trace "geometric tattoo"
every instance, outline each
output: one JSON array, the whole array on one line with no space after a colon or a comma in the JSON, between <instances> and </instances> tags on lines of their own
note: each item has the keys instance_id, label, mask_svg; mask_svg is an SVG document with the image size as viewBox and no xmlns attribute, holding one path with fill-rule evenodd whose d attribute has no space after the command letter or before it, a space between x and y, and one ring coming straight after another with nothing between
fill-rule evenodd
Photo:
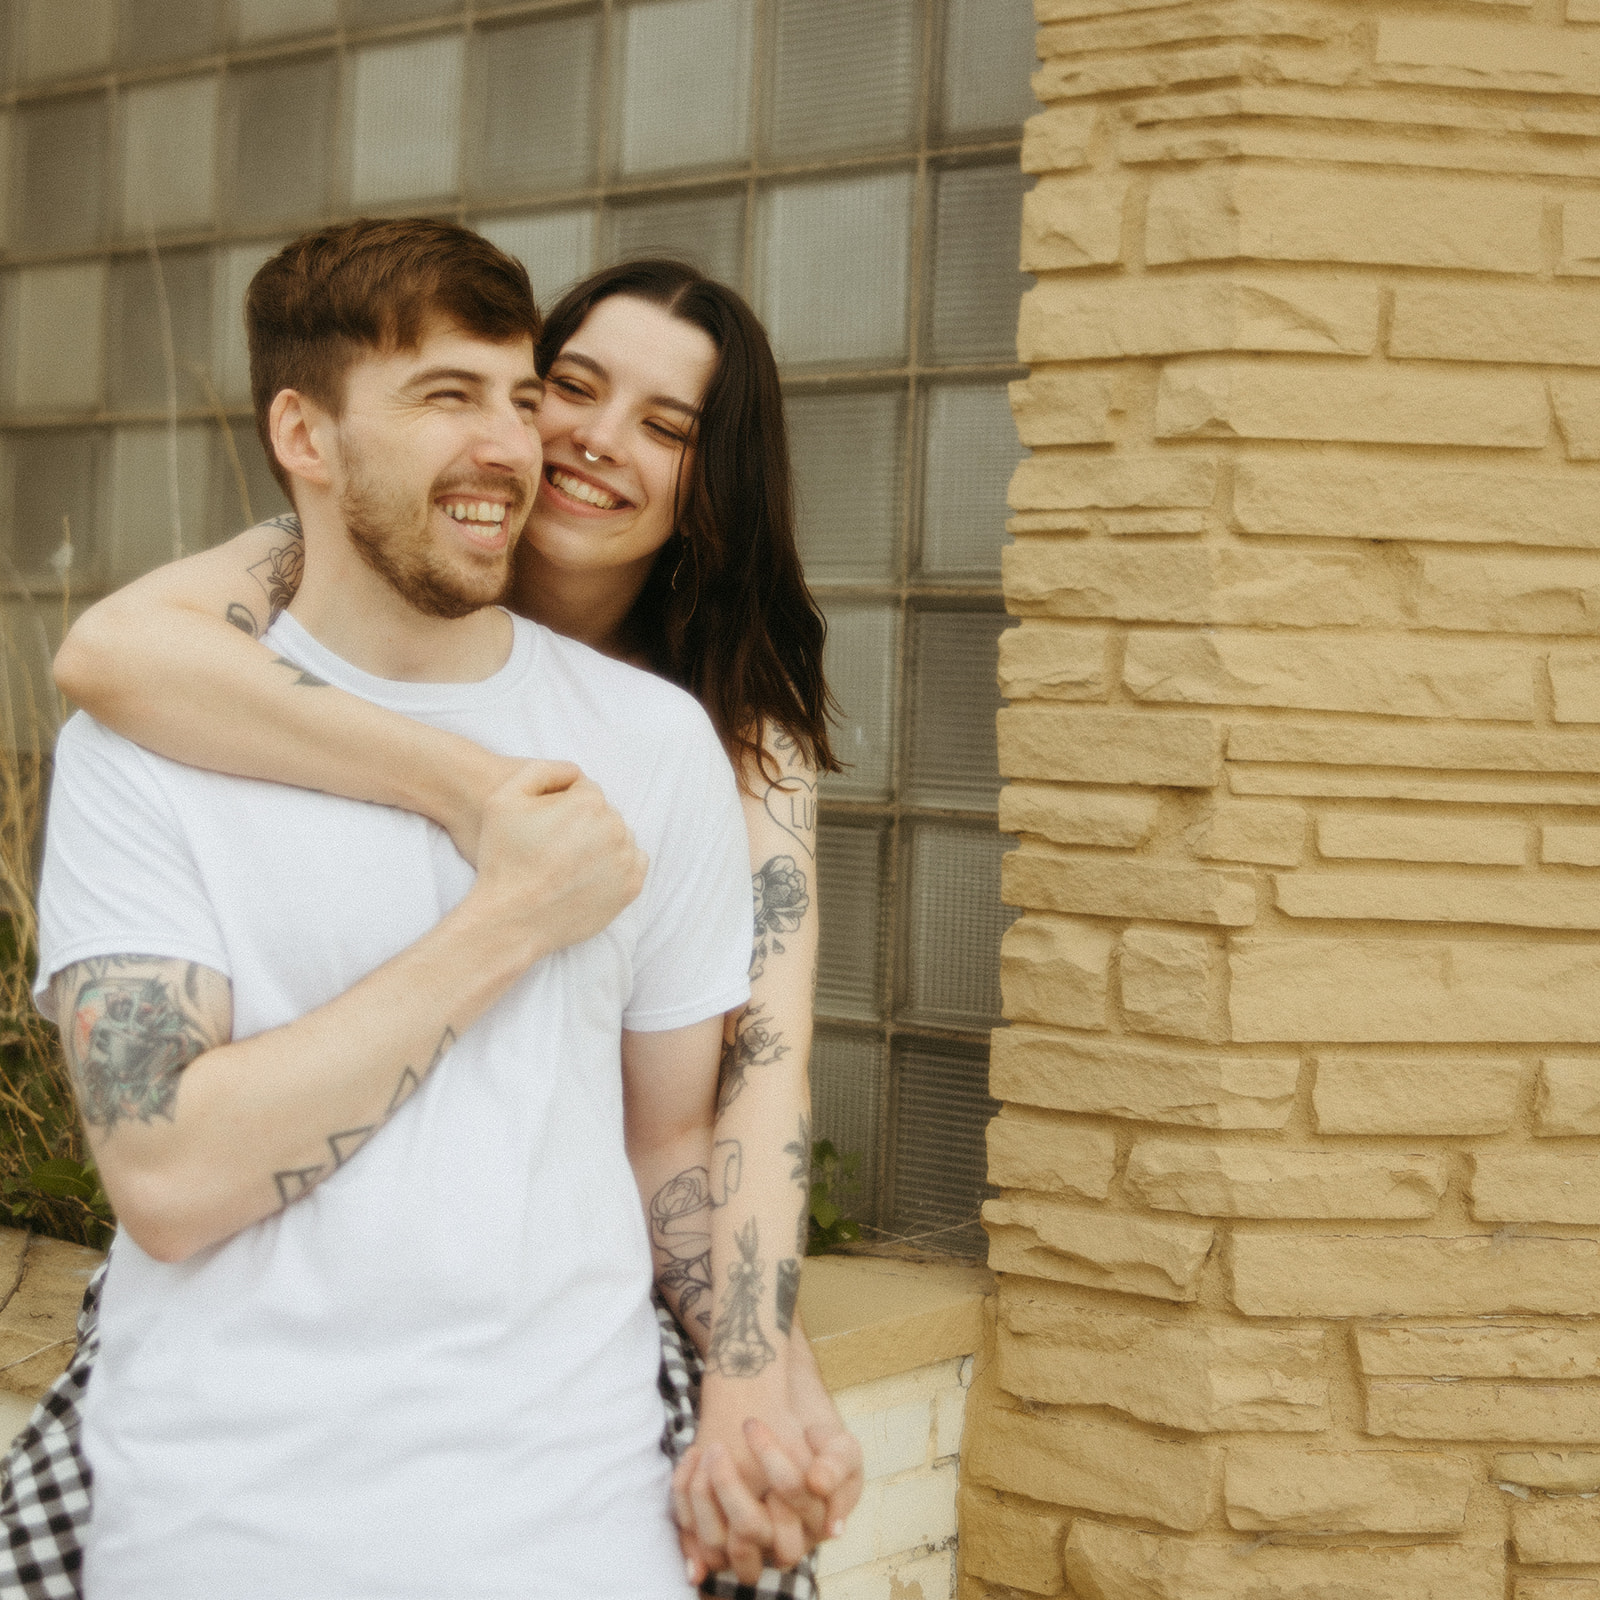
<instances>
[{"instance_id":1,"label":"geometric tattoo","mask_svg":"<svg viewBox=\"0 0 1600 1600\"><path fill-rule=\"evenodd\" d=\"M186 1066L210 1046L207 1030L191 1012L197 1000L198 964L187 963L181 992L175 980L174 963L134 957L111 957L78 963L68 970L79 979L63 1039L86 1123L110 1133L121 1120L173 1119L179 1079Z\"/></svg>"},{"instance_id":2,"label":"geometric tattoo","mask_svg":"<svg viewBox=\"0 0 1600 1600\"><path fill-rule=\"evenodd\" d=\"M760 1258L756 1218L752 1218L734 1237L742 1259L730 1269L728 1282L710 1342L706 1360L709 1368L730 1378L751 1377L761 1372L777 1355L761 1327L760 1314L764 1274Z\"/></svg>"},{"instance_id":3,"label":"geometric tattoo","mask_svg":"<svg viewBox=\"0 0 1600 1600\"><path fill-rule=\"evenodd\" d=\"M348 1162L416 1091L443 1058L457 1037L451 1028L446 1027L426 1068L420 1072L409 1066L403 1070L383 1115L374 1123L330 1133L326 1139L330 1160L300 1168L279 1170L273 1174L282 1209L302 1198L321 1182Z\"/></svg>"}]
</instances>

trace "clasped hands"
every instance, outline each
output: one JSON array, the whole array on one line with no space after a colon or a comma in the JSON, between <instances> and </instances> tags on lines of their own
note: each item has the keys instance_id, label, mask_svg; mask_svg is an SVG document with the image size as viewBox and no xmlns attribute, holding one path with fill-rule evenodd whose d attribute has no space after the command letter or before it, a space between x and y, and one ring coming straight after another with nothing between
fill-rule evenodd
<instances>
[{"instance_id":1,"label":"clasped hands","mask_svg":"<svg viewBox=\"0 0 1600 1600\"><path fill-rule=\"evenodd\" d=\"M862 1456L859 1444L843 1426L813 1370L791 1374L790 1391L815 1389L809 1404L794 1404L786 1395L774 1402L771 1382L706 1375L700 1431L673 1472L673 1508L690 1583L697 1584L709 1573L731 1569L743 1583L755 1583L763 1567L791 1568L823 1539L839 1536L862 1491Z\"/></svg>"}]
</instances>

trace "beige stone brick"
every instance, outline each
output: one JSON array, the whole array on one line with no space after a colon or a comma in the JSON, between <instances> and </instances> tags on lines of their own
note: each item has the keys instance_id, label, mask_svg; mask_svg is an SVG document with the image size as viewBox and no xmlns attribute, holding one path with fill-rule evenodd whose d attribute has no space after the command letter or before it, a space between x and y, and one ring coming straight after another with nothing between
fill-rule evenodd
<instances>
[{"instance_id":1,"label":"beige stone brick","mask_svg":"<svg viewBox=\"0 0 1600 1600\"><path fill-rule=\"evenodd\" d=\"M1336 35L1335 25L1320 15L1279 3L1246 7L1216 6L1165 8L1150 12L1136 5L1120 15L1105 20L1042 28L1037 40L1041 57L1095 50L1129 51L1173 44L1240 37L1253 40L1268 36L1275 40L1326 41Z\"/></svg>"},{"instance_id":2,"label":"beige stone brick","mask_svg":"<svg viewBox=\"0 0 1600 1600\"><path fill-rule=\"evenodd\" d=\"M1043 177L1022 199L1021 267L1027 272L1049 272L1080 267L1110 265L1120 260L1126 183L1093 178Z\"/></svg>"},{"instance_id":3,"label":"beige stone brick","mask_svg":"<svg viewBox=\"0 0 1600 1600\"><path fill-rule=\"evenodd\" d=\"M1548 1057L1540 1063L1537 1081L1534 1123L1535 1134L1546 1137L1590 1136L1600 1134L1600 1059Z\"/></svg>"},{"instance_id":4,"label":"beige stone brick","mask_svg":"<svg viewBox=\"0 0 1600 1600\"><path fill-rule=\"evenodd\" d=\"M1121 998L1125 1022L1135 1031L1191 1038L1212 1038L1220 983L1219 951L1204 935L1135 927L1123 936L1120 964Z\"/></svg>"},{"instance_id":5,"label":"beige stone brick","mask_svg":"<svg viewBox=\"0 0 1600 1600\"><path fill-rule=\"evenodd\" d=\"M1402 873L1304 872L1275 875L1275 902L1286 915L1295 918L1384 920L1450 923L1480 923L1568 930L1600 928L1600 883L1575 882L1565 876L1514 874L1442 876Z\"/></svg>"},{"instance_id":6,"label":"beige stone brick","mask_svg":"<svg viewBox=\"0 0 1600 1600\"><path fill-rule=\"evenodd\" d=\"M1600 1327L1585 1323L1561 1324L1423 1327L1373 1327L1356 1330L1359 1367L1368 1376L1398 1377L1505 1378L1578 1380L1600 1378Z\"/></svg>"},{"instance_id":7,"label":"beige stone brick","mask_svg":"<svg viewBox=\"0 0 1600 1600\"><path fill-rule=\"evenodd\" d=\"M1010 405L1022 444L1033 447L1103 443L1113 439L1113 420L1123 409L1116 372L1104 369L1077 370L1045 368L1009 385Z\"/></svg>"},{"instance_id":8,"label":"beige stone brick","mask_svg":"<svg viewBox=\"0 0 1600 1600\"><path fill-rule=\"evenodd\" d=\"M1429 554L1418 561L1417 617L1424 625L1470 630L1579 635L1600 634L1600 563L1585 557L1507 557Z\"/></svg>"},{"instance_id":9,"label":"beige stone brick","mask_svg":"<svg viewBox=\"0 0 1600 1600\"><path fill-rule=\"evenodd\" d=\"M1290 1548L1241 1539L1226 1543L1174 1539L1081 1520L1074 1523L1065 1544L1064 1561L1072 1592L1082 1600L1504 1600L1505 1558L1499 1548L1450 1545L1367 1548Z\"/></svg>"},{"instance_id":10,"label":"beige stone brick","mask_svg":"<svg viewBox=\"0 0 1600 1600\"><path fill-rule=\"evenodd\" d=\"M1592 649L1557 650L1551 652L1548 665L1554 700L1553 715L1557 722L1600 723L1600 652Z\"/></svg>"},{"instance_id":11,"label":"beige stone brick","mask_svg":"<svg viewBox=\"0 0 1600 1600\"><path fill-rule=\"evenodd\" d=\"M1269 627L1367 626L1385 628L1406 623L1401 570L1376 555L1203 547L1118 547L1028 540L1006 549L1002 556L1008 604L1017 614L1201 624L1258 624Z\"/></svg>"},{"instance_id":12,"label":"beige stone brick","mask_svg":"<svg viewBox=\"0 0 1600 1600\"><path fill-rule=\"evenodd\" d=\"M1600 948L1587 944L1304 937L1237 939L1231 948L1229 1002L1234 1040L1266 1042L1600 1042Z\"/></svg>"},{"instance_id":13,"label":"beige stone brick","mask_svg":"<svg viewBox=\"0 0 1600 1600\"><path fill-rule=\"evenodd\" d=\"M1558 28L1528 26L1519 22L1470 22L1460 18L1394 14L1379 18L1374 65L1379 76L1415 83L1551 93L1600 93L1600 44L1585 35L1574 36Z\"/></svg>"},{"instance_id":14,"label":"beige stone brick","mask_svg":"<svg viewBox=\"0 0 1600 1600\"><path fill-rule=\"evenodd\" d=\"M1500 732L1437 725L1395 728L1372 724L1305 724L1275 723L1234 723L1228 736L1228 760L1323 765L1385 766L1502 772L1551 772L1589 774L1600 772L1600 736L1575 733Z\"/></svg>"},{"instance_id":15,"label":"beige stone brick","mask_svg":"<svg viewBox=\"0 0 1600 1600\"><path fill-rule=\"evenodd\" d=\"M1088 165L1098 112L1095 107L1055 106L1029 117L1024 124L1021 164L1023 171L1034 174L1073 170Z\"/></svg>"},{"instance_id":16,"label":"beige stone brick","mask_svg":"<svg viewBox=\"0 0 1600 1600\"><path fill-rule=\"evenodd\" d=\"M1104 700L1109 684L1106 666L1107 635L1104 629L1027 623L1006 629L1000 634L998 671L1001 694L1013 699Z\"/></svg>"},{"instance_id":17,"label":"beige stone brick","mask_svg":"<svg viewBox=\"0 0 1600 1600\"><path fill-rule=\"evenodd\" d=\"M1600 1600L1600 1580L1559 1578L1553 1579L1519 1578L1514 1586L1515 1600ZM1574 7L1587 5L1591 0L1569 0L1569 17ZM1576 20L1600 20L1600 11L1593 18Z\"/></svg>"},{"instance_id":18,"label":"beige stone brick","mask_svg":"<svg viewBox=\"0 0 1600 1600\"><path fill-rule=\"evenodd\" d=\"M1514 1125L1524 1072L1521 1062L1500 1058L1462 1059L1403 1058L1389 1059L1320 1057L1316 1064L1312 1103L1317 1128L1322 1134L1393 1135L1466 1135L1504 1133Z\"/></svg>"},{"instance_id":19,"label":"beige stone brick","mask_svg":"<svg viewBox=\"0 0 1600 1600\"><path fill-rule=\"evenodd\" d=\"M1001 945L1001 985L1005 1013L1009 1018L1052 1023L1063 1026L1096 1028L1105 1027L1112 935L1096 925L1060 918L1029 915L1017 920L1004 934Z\"/></svg>"},{"instance_id":20,"label":"beige stone brick","mask_svg":"<svg viewBox=\"0 0 1600 1600\"><path fill-rule=\"evenodd\" d=\"M1300 1066L1293 1057L1215 1056L1198 1049L1176 1050L1113 1039L1053 1035L1022 1027L999 1028L992 1036L990 1090L997 1098L1043 1107L1152 1123L1217 1128L1281 1128L1289 1118Z\"/></svg>"},{"instance_id":21,"label":"beige stone brick","mask_svg":"<svg viewBox=\"0 0 1600 1600\"><path fill-rule=\"evenodd\" d=\"M1527 829L1522 823L1509 820L1429 816L1412 813L1384 813L1365 811L1325 813L1318 818L1316 832L1319 853L1326 858L1424 862L1450 862L1474 865L1522 865L1527 857Z\"/></svg>"},{"instance_id":22,"label":"beige stone brick","mask_svg":"<svg viewBox=\"0 0 1600 1600\"><path fill-rule=\"evenodd\" d=\"M1600 461L1600 376L1588 373L1567 373L1551 376L1550 387L1552 407L1567 458L1576 461Z\"/></svg>"},{"instance_id":23,"label":"beige stone brick","mask_svg":"<svg viewBox=\"0 0 1600 1600\"><path fill-rule=\"evenodd\" d=\"M1600 275L1600 204L1589 198L1566 199L1561 206L1561 248L1556 270L1559 275L1588 276ZM1596 16L1593 20L1600 20L1600 8L1596 8ZM1576 0L1580 5L1586 0Z\"/></svg>"},{"instance_id":24,"label":"beige stone brick","mask_svg":"<svg viewBox=\"0 0 1600 1600\"><path fill-rule=\"evenodd\" d=\"M990 1264L993 1269L1174 1301L1193 1301L1198 1293L1200 1275L1215 1238L1213 1228L1184 1223L1169 1223L1044 1200L1004 1199L986 1201L982 1214L990 1232Z\"/></svg>"},{"instance_id":25,"label":"beige stone brick","mask_svg":"<svg viewBox=\"0 0 1600 1600\"><path fill-rule=\"evenodd\" d=\"M1041 25L1049 23L1162 6L1167 0L1035 0L1035 17Z\"/></svg>"},{"instance_id":26,"label":"beige stone brick","mask_svg":"<svg viewBox=\"0 0 1600 1600\"><path fill-rule=\"evenodd\" d=\"M1585 1451L1525 1451L1504 1453L1494 1456L1490 1471L1491 1479L1544 1490L1572 1493L1600 1491L1600 1453Z\"/></svg>"},{"instance_id":27,"label":"beige stone brick","mask_svg":"<svg viewBox=\"0 0 1600 1600\"><path fill-rule=\"evenodd\" d=\"M1154 1209L1223 1217L1282 1218L1423 1218L1434 1215L1448 1180L1441 1156L1376 1151L1353 1153L1293 1150L1257 1144L1219 1145L1145 1139L1134 1148L1124 1180L1128 1194Z\"/></svg>"},{"instance_id":28,"label":"beige stone brick","mask_svg":"<svg viewBox=\"0 0 1600 1600\"><path fill-rule=\"evenodd\" d=\"M1169 866L1143 860L1045 853L1042 848L1025 845L1007 855L1002 864L1002 897L1008 904L1095 916L1183 922L1235 927L1249 925L1256 917L1256 895L1253 880L1241 874L1206 868Z\"/></svg>"},{"instance_id":29,"label":"beige stone brick","mask_svg":"<svg viewBox=\"0 0 1600 1600\"><path fill-rule=\"evenodd\" d=\"M1588 285L1524 286L1407 282L1396 286L1389 352L1396 357L1450 360L1529 362L1591 366L1600 363L1600 296Z\"/></svg>"},{"instance_id":30,"label":"beige stone brick","mask_svg":"<svg viewBox=\"0 0 1600 1600\"><path fill-rule=\"evenodd\" d=\"M1519 1221L1585 1224L1600 1222L1600 1156L1555 1154L1551 1152L1485 1151L1472 1156L1474 1170L1469 1190L1473 1217L1482 1221Z\"/></svg>"},{"instance_id":31,"label":"beige stone brick","mask_svg":"<svg viewBox=\"0 0 1600 1600\"><path fill-rule=\"evenodd\" d=\"M1349 636L1286 636L1227 630L1198 632L1134 630L1127 638L1122 683L1135 698L1148 701L1359 712L1396 716L1531 720L1536 712L1532 656L1522 647L1367 634L1354 650Z\"/></svg>"},{"instance_id":32,"label":"beige stone brick","mask_svg":"<svg viewBox=\"0 0 1600 1600\"><path fill-rule=\"evenodd\" d=\"M1145 1422L1198 1433L1233 1430L1311 1432L1330 1426L1329 1383L1321 1372L1325 1337L1320 1330L1270 1330L1154 1318L1073 1303L1049 1285L1011 1278L1003 1279L997 1368L1002 1387L1024 1399L1054 1404L1110 1407Z\"/></svg>"},{"instance_id":33,"label":"beige stone brick","mask_svg":"<svg viewBox=\"0 0 1600 1600\"><path fill-rule=\"evenodd\" d=\"M1600 783L1561 780L1551 781L1542 776L1515 778L1479 773L1446 774L1397 771L1359 772L1346 767L1292 768L1235 764L1228 767L1228 789L1235 795L1303 798L1422 801L1437 804L1478 806L1525 805L1592 808L1600 805Z\"/></svg>"},{"instance_id":34,"label":"beige stone brick","mask_svg":"<svg viewBox=\"0 0 1600 1600\"><path fill-rule=\"evenodd\" d=\"M1550 416L1543 380L1535 373L1503 369L1450 372L1351 361L1286 359L1270 361L1205 357L1164 366L1158 388L1155 429L1158 438L1228 437L1537 449L1548 441Z\"/></svg>"},{"instance_id":35,"label":"beige stone brick","mask_svg":"<svg viewBox=\"0 0 1600 1600\"><path fill-rule=\"evenodd\" d=\"M1274 1445L1238 1444L1229 1449L1225 1470L1225 1504L1229 1526L1250 1531L1418 1533L1451 1533L1464 1529L1469 1492L1478 1475L1475 1462L1451 1455L1380 1451L1292 1451Z\"/></svg>"},{"instance_id":36,"label":"beige stone brick","mask_svg":"<svg viewBox=\"0 0 1600 1600\"><path fill-rule=\"evenodd\" d=\"M1081 1417L1036 1417L992 1409L970 1443L965 1461L967 1481L1080 1510L1148 1519L1177 1530L1197 1530L1205 1520L1217 1449L1207 1444L1162 1442L1132 1424Z\"/></svg>"},{"instance_id":37,"label":"beige stone brick","mask_svg":"<svg viewBox=\"0 0 1600 1600\"><path fill-rule=\"evenodd\" d=\"M1376 349L1379 301L1376 283L1254 275L1248 282L1235 279L1044 279L1022 297L1017 342L1021 359L1028 362L1092 360L1222 351L1365 355Z\"/></svg>"},{"instance_id":38,"label":"beige stone brick","mask_svg":"<svg viewBox=\"0 0 1600 1600\"><path fill-rule=\"evenodd\" d=\"M1107 1198L1116 1164L1116 1141L1109 1131L1062 1122L1057 1116L1008 1105L987 1125L988 1175L991 1182L1002 1187L1069 1193L1096 1200Z\"/></svg>"},{"instance_id":39,"label":"beige stone brick","mask_svg":"<svg viewBox=\"0 0 1600 1600\"><path fill-rule=\"evenodd\" d=\"M1371 1435L1413 1439L1518 1443L1530 1440L1577 1444L1600 1444L1600 1385L1563 1383L1546 1385L1523 1382L1501 1383L1466 1380L1451 1382L1376 1379L1368 1381L1366 1430Z\"/></svg>"},{"instance_id":40,"label":"beige stone brick","mask_svg":"<svg viewBox=\"0 0 1600 1600\"><path fill-rule=\"evenodd\" d=\"M1298 863L1303 851L1306 823L1305 813L1299 806L1264 803L1222 804L1185 835L1192 851L1200 859L1255 863L1265 865L1292 866Z\"/></svg>"},{"instance_id":41,"label":"beige stone brick","mask_svg":"<svg viewBox=\"0 0 1600 1600\"><path fill-rule=\"evenodd\" d=\"M997 718L1000 770L1005 776L1107 784L1210 788L1220 776L1221 725L1206 716L1171 715L1159 718L1150 715L1021 705L1002 709Z\"/></svg>"},{"instance_id":42,"label":"beige stone brick","mask_svg":"<svg viewBox=\"0 0 1600 1600\"><path fill-rule=\"evenodd\" d=\"M1008 504L1017 511L1048 510L1209 507L1216 496L1217 464L1213 458L1188 455L1153 456L1042 454L1022 459L1015 468L1008 492Z\"/></svg>"},{"instance_id":43,"label":"beige stone brick","mask_svg":"<svg viewBox=\"0 0 1600 1600\"><path fill-rule=\"evenodd\" d=\"M960 1494L960 1559L965 1572L988 1581L1050 1597L1061 1593L1066 1584L1060 1556L1067 1522L1064 1517L1008 1505L993 1492L967 1487Z\"/></svg>"},{"instance_id":44,"label":"beige stone brick","mask_svg":"<svg viewBox=\"0 0 1600 1600\"><path fill-rule=\"evenodd\" d=\"M1568 1564L1600 1562L1600 1501L1566 1495L1558 1498L1541 1497L1512 1506L1512 1540L1517 1559L1528 1564Z\"/></svg>"},{"instance_id":45,"label":"beige stone brick","mask_svg":"<svg viewBox=\"0 0 1600 1600\"><path fill-rule=\"evenodd\" d=\"M1002 831L1015 834L1033 834L1060 844L1126 848L1139 847L1151 834L1161 805L1158 797L1141 794L1098 793L1026 783L1012 783L1000 790L999 826Z\"/></svg>"},{"instance_id":46,"label":"beige stone brick","mask_svg":"<svg viewBox=\"0 0 1600 1600\"><path fill-rule=\"evenodd\" d=\"M1151 264L1220 259L1367 263L1531 273L1541 270L1542 198L1536 189L1510 182L1422 179L1406 175L1352 174L1330 169L1243 167L1199 174L1181 173L1156 178L1147 205L1145 260Z\"/></svg>"},{"instance_id":47,"label":"beige stone brick","mask_svg":"<svg viewBox=\"0 0 1600 1600\"><path fill-rule=\"evenodd\" d=\"M1241 532L1261 534L1498 543L1559 547L1600 546L1600 495L1589 473L1502 473L1430 467L1409 460L1402 466L1353 458L1323 461L1295 457L1240 459L1235 474L1234 517Z\"/></svg>"},{"instance_id":48,"label":"beige stone brick","mask_svg":"<svg viewBox=\"0 0 1600 1600\"><path fill-rule=\"evenodd\" d=\"M1600 1242L1588 1239L1467 1236L1351 1236L1267 1233L1238 1229L1233 1237L1233 1301L1247 1315L1308 1317L1467 1316L1525 1313L1584 1315L1591 1313L1600 1289ZM1517 1437L1547 1437L1534 1432Z\"/></svg>"}]
</instances>

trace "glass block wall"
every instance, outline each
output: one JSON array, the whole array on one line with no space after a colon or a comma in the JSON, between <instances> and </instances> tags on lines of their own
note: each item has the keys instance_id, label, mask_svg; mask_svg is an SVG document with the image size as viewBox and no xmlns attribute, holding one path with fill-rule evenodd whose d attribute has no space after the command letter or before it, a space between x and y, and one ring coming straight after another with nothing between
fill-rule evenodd
<instances>
[{"instance_id":1,"label":"glass block wall","mask_svg":"<svg viewBox=\"0 0 1600 1600\"><path fill-rule=\"evenodd\" d=\"M0 0L0 550L14 619L23 588L46 626L97 592L283 506L252 433L239 303L250 275L281 241L334 216L423 210L467 221L525 260L542 300L605 259L652 250L686 254L751 297L770 330L785 377L797 464L805 566L830 621L829 673L845 712L837 743L849 770L823 784L818 882L824 925L814 1069L818 1130L861 1161L854 1211L877 1231L944 1249L978 1249L987 1030L998 1017L999 860L993 715L1004 487L1018 453L1004 390L1015 364L1020 123L1031 107L1034 25L1030 0L541 0L492 5L434 0Z\"/></svg>"}]
</instances>

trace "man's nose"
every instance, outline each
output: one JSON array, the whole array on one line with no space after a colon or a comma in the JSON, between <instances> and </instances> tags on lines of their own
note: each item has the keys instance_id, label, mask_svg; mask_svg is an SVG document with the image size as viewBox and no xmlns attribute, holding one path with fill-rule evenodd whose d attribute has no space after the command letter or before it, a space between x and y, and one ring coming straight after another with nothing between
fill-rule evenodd
<instances>
[{"instance_id":1,"label":"man's nose","mask_svg":"<svg viewBox=\"0 0 1600 1600\"><path fill-rule=\"evenodd\" d=\"M542 459L541 441L532 421L517 405L509 402L495 407L488 417L476 454L480 464L497 466L521 474L538 472Z\"/></svg>"}]
</instances>

